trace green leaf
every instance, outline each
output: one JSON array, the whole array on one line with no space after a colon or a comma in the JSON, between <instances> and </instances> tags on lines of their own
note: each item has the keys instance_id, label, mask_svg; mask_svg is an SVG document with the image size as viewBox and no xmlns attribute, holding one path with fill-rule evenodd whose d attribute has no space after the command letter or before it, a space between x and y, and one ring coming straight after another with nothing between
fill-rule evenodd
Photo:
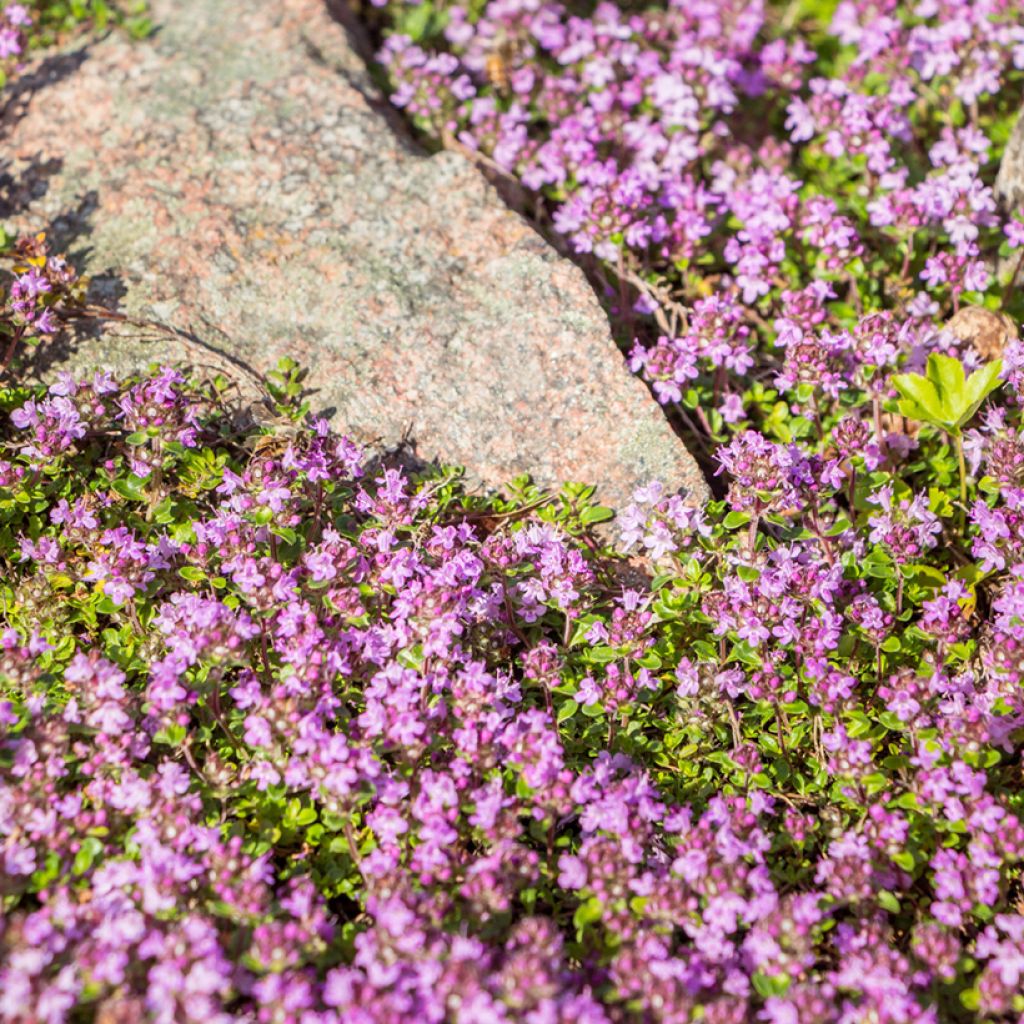
<instances>
[{"instance_id":1,"label":"green leaf","mask_svg":"<svg viewBox=\"0 0 1024 1024\"><path fill-rule=\"evenodd\" d=\"M586 525L591 525L607 521L614 517L614 513L613 509L602 506L596 506L584 509L580 516L581 521Z\"/></svg>"},{"instance_id":2,"label":"green leaf","mask_svg":"<svg viewBox=\"0 0 1024 1024\"><path fill-rule=\"evenodd\" d=\"M903 851L893 856L892 860L899 867L908 872L912 871L915 865L915 859L912 853L908 851Z\"/></svg>"},{"instance_id":3,"label":"green leaf","mask_svg":"<svg viewBox=\"0 0 1024 1024\"><path fill-rule=\"evenodd\" d=\"M342 830L347 822L351 820L350 816L324 810L321 816L321 821L326 830L333 832L338 832Z\"/></svg>"},{"instance_id":4,"label":"green leaf","mask_svg":"<svg viewBox=\"0 0 1024 1024\"><path fill-rule=\"evenodd\" d=\"M82 843L74 859L72 870L75 875L83 875L90 869L96 858L103 850L103 843L95 837L88 837Z\"/></svg>"},{"instance_id":5,"label":"green leaf","mask_svg":"<svg viewBox=\"0 0 1024 1024\"><path fill-rule=\"evenodd\" d=\"M898 405L903 416L937 425L943 421L943 406L940 394L932 381L918 374L901 374L893 376L891 383L905 400Z\"/></svg>"},{"instance_id":6,"label":"green leaf","mask_svg":"<svg viewBox=\"0 0 1024 1024\"><path fill-rule=\"evenodd\" d=\"M783 996L790 987L791 981L788 975L768 975L758 971L751 976L752 983L756 991L764 998Z\"/></svg>"},{"instance_id":7,"label":"green leaf","mask_svg":"<svg viewBox=\"0 0 1024 1024\"><path fill-rule=\"evenodd\" d=\"M602 902L596 897L592 897L585 902L581 904L576 910L573 917L573 922L578 931L583 929L587 925L600 920L602 913Z\"/></svg>"},{"instance_id":8,"label":"green leaf","mask_svg":"<svg viewBox=\"0 0 1024 1024\"><path fill-rule=\"evenodd\" d=\"M965 1008L970 1011L975 1011L979 1009L980 1005L980 992L976 984L972 988L961 990L960 997L960 1001Z\"/></svg>"},{"instance_id":9,"label":"green leaf","mask_svg":"<svg viewBox=\"0 0 1024 1024\"><path fill-rule=\"evenodd\" d=\"M153 31L153 24L152 20L146 17L136 17L126 21L126 28L133 39L139 40L144 39L151 35Z\"/></svg>"},{"instance_id":10,"label":"green leaf","mask_svg":"<svg viewBox=\"0 0 1024 1024\"><path fill-rule=\"evenodd\" d=\"M145 481L133 474L127 477L120 477L114 480L111 485L112 489L119 495L124 498L130 500L143 500L145 497Z\"/></svg>"},{"instance_id":11,"label":"green leaf","mask_svg":"<svg viewBox=\"0 0 1024 1024\"><path fill-rule=\"evenodd\" d=\"M997 359L979 368L967 379L964 390L964 400L966 404L961 410L957 423L958 427L964 425L973 417L987 397L1002 386L1003 381L999 378L1002 368L1002 359Z\"/></svg>"},{"instance_id":12,"label":"green leaf","mask_svg":"<svg viewBox=\"0 0 1024 1024\"><path fill-rule=\"evenodd\" d=\"M949 433L958 434L962 428L976 413L988 395L1001 386L1000 374L1002 367L1001 359L988 363L966 378L963 364L958 358L933 352L929 357L925 376L917 374L899 374L892 377L892 383L904 400L899 403L900 412L904 415L930 424Z\"/></svg>"},{"instance_id":13,"label":"green leaf","mask_svg":"<svg viewBox=\"0 0 1024 1024\"><path fill-rule=\"evenodd\" d=\"M883 711L878 714L878 720L880 724L890 731L902 731L907 727L904 723L894 712L888 711Z\"/></svg>"},{"instance_id":14,"label":"green leaf","mask_svg":"<svg viewBox=\"0 0 1024 1024\"><path fill-rule=\"evenodd\" d=\"M907 792L894 799L890 802L889 806L902 809L913 810L921 809L915 793L911 792Z\"/></svg>"},{"instance_id":15,"label":"green leaf","mask_svg":"<svg viewBox=\"0 0 1024 1024\"><path fill-rule=\"evenodd\" d=\"M157 742L164 743L173 746L178 746L184 743L187 733L185 727L179 724L173 724L157 732L153 739Z\"/></svg>"},{"instance_id":16,"label":"green leaf","mask_svg":"<svg viewBox=\"0 0 1024 1024\"><path fill-rule=\"evenodd\" d=\"M891 913L899 913L900 909L900 905L898 900L893 893L887 890L879 890L877 893L877 899L880 906Z\"/></svg>"},{"instance_id":17,"label":"green leaf","mask_svg":"<svg viewBox=\"0 0 1024 1024\"><path fill-rule=\"evenodd\" d=\"M284 541L288 544L294 544L298 538L296 531L288 527L273 524L270 528L270 532Z\"/></svg>"},{"instance_id":18,"label":"green leaf","mask_svg":"<svg viewBox=\"0 0 1024 1024\"><path fill-rule=\"evenodd\" d=\"M735 529L750 522L750 513L738 511L732 511L723 519L723 526L727 529Z\"/></svg>"},{"instance_id":19,"label":"green leaf","mask_svg":"<svg viewBox=\"0 0 1024 1024\"><path fill-rule=\"evenodd\" d=\"M965 373L963 365L959 358L938 353L932 353L929 357L927 367L927 376L933 383L939 395L942 406L947 413L961 404L965 393Z\"/></svg>"},{"instance_id":20,"label":"green leaf","mask_svg":"<svg viewBox=\"0 0 1024 1024\"><path fill-rule=\"evenodd\" d=\"M420 42L431 33L434 11L432 4L428 2L424 2L404 12L399 21L400 31L411 38L415 42Z\"/></svg>"},{"instance_id":21,"label":"green leaf","mask_svg":"<svg viewBox=\"0 0 1024 1024\"><path fill-rule=\"evenodd\" d=\"M317 812L315 808L310 806L306 806L301 809L293 819L295 825L300 826L306 826L311 824L317 820Z\"/></svg>"},{"instance_id":22,"label":"green leaf","mask_svg":"<svg viewBox=\"0 0 1024 1024\"><path fill-rule=\"evenodd\" d=\"M907 582L926 588L934 589L944 586L948 580L945 573L933 566L923 563L909 563L900 565L900 572Z\"/></svg>"},{"instance_id":23,"label":"green leaf","mask_svg":"<svg viewBox=\"0 0 1024 1024\"><path fill-rule=\"evenodd\" d=\"M643 656L635 659L638 666L652 671L656 671L662 667L662 659L654 650L648 652Z\"/></svg>"}]
</instances>

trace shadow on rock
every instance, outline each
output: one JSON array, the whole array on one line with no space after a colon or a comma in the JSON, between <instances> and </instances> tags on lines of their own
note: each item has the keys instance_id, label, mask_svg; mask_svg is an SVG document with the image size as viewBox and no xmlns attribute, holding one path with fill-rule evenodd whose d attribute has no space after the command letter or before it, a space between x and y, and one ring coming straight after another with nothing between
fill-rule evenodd
<instances>
[{"instance_id":1,"label":"shadow on rock","mask_svg":"<svg viewBox=\"0 0 1024 1024\"><path fill-rule=\"evenodd\" d=\"M80 68L88 58L90 47L84 46L74 52L48 55L32 70L21 75L5 88L5 100L0 109L0 132L8 130L27 114L35 96L47 88L67 78Z\"/></svg>"},{"instance_id":2,"label":"shadow on rock","mask_svg":"<svg viewBox=\"0 0 1024 1024\"><path fill-rule=\"evenodd\" d=\"M37 154L29 159L27 163L19 161L22 165L17 174L13 173L13 161L9 159L0 159L0 218L11 218L25 211L32 203L46 195L49 188L49 180L60 173L63 167L63 160L55 157L45 158Z\"/></svg>"},{"instance_id":3,"label":"shadow on rock","mask_svg":"<svg viewBox=\"0 0 1024 1024\"><path fill-rule=\"evenodd\" d=\"M99 198L96 190L89 190L81 195L76 206L62 211L51 219L47 225L40 225L39 230L45 231L53 250L64 253L79 274L84 273L91 250L87 246L74 249L76 243L89 237L92 227L92 217L99 205Z\"/></svg>"}]
</instances>

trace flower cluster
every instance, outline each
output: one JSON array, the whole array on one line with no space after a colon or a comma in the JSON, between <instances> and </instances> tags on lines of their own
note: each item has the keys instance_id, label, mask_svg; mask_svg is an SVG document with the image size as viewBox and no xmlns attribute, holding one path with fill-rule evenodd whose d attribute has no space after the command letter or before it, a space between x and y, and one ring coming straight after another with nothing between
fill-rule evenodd
<instances>
[{"instance_id":1,"label":"flower cluster","mask_svg":"<svg viewBox=\"0 0 1024 1024\"><path fill-rule=\"evenodd\" d=\"M57 333L60 328L61 316L84 302L84 291L81 280L63 256L51 254L44 234L19 240L11 254L13 262L13 278L0 309L0 334L6 341L0 371L5 371L21 346L34 344Z\"/></svg>"},{"instance_id":2,"label":"flower cluster","mask_svg":"<svg viewBox=\"0 0 1024 1024\"><path fill-rule=\"evenodd\" d=\"M22 55L27 44L26 29L32 25L31 15L27 7L20 3L11 3L0 9L0 66L8 65Z\"/></svg>"},{"instance_id":3,"label":"flower cluster","mask_svg":"<svg viewBox=\"0 0 1024 1024\"><path fill-rule=\"evenodd\" d=\"M61 379L47 390L0 391L8 419L0 454L4 626L0 641L0 1022L126 1021L369 1024L404 1021L626 1024L693 1021L939 1022L951 1005L996 1022L1024 1013L1019 981L1024 944L1020 881L1024 836L1018 774L1024 724L1024 558L1015 524L1024 495L993 482L1018 465L1019 412L999 407L984 416L968 447L979 479L966 536L958 540L950 509L907 498L901 473L863 448L816 456L811 440L776 445L743 433L721 458L734 480L729 499L696 509L652 486L622 518L624 543L645 549L663 571L648 585L623 587L620 560L586 524L601 519L579 487L545 503L529 487L509 500L469 498L441 474L410 478L387 466L366 472L356 449L317 420L280 434L239 435L218 391L169 369L139 381Z\"/></svg>"}]
</instances>

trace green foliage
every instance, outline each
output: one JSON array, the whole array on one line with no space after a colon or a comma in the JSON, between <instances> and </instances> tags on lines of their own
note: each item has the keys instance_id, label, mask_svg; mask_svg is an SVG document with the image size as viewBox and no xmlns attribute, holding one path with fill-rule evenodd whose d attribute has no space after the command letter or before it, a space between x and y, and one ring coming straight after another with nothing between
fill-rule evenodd
<instances>
[{"instance_id":1,"label":"green foliage","mask_svg":"<svg viewBox=\"0 0 1024 1024\"><path fill-rule=\"evenodd\" d=\"M50 45L60 36L74 31L83 26L93 31L102 32L113 26L124 28L133 38L144 38L152 33L153 25L149 16L147 0L35 0L34 8L38 17L38 33L33 40L34 45Z\"/></svg>"},{"instance_id":2,"label":"green foliage","mask_svg":"<svg viewBox=\"0 0 1024 1024\"><path fill-rule=\"evenodd\" d=\"M932 353L928 359L926 375L909 373L893 375L892 382L903 398L898 407L904 416L927 423L952 435L959 435L966 424L971 420L987 397L1003 385L1000 376L1003 361L997 359L986 364L966 378L962 360L939 353Z\"/></svg>"},{"instance_id":3,"label":"green foliage","mask_svg":"<svg viewBox=\"0 0 1024 1024\"><path fill-rule=\"evenodd\" d=\"M300 422L309 411L309 402L305 400L306 391L303 384L309 372L302 368L293 360L288 357L282 357L278 362L276 368L267 374L266 385L276 413L294 422Z\"/></svg>"}]
</instances>

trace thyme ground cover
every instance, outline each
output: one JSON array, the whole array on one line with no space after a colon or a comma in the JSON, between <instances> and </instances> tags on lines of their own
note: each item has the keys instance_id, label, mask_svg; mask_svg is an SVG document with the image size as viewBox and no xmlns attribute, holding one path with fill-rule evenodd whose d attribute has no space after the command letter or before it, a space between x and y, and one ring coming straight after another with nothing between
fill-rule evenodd
<instances>
[{"instance_id":1,"label":"thyme ground cover","mask_svg":"<svg viewBox=\"0 0 1024 1024\"><path fill-rule=\"evenodd\" d=\"M2 865L0 1012L5 1020L527 1021L908 1021L1020 1019L1024 937L1020 760L1024 721L1024 499L1019 370L964 436L970 469L967 524L960 529L956 461L943 437L923 426L911 454L882 454L849 417L828 436L833 455L744 433L720 454L731 481L727 498L697 511L651 487L623 517L627 542L649 550L663 570L649 586L623 586L620 563L591 531L607 515L578 486L547 502L526 485L508 501L467 499L450 470L408 480L395 468L365 471L355 450L321 423L269 432L238 428L218 389L167 370L139 382L61 380L46 391L7 386L0 497L4 559ZM280 411L296 411L297 371L285 366L274 387Z\"/></svg>"},{"instance_id":2,"label":"thyme ground cover","mask_svg":"<svg viewBox=\"0 0 1024 1024\"><path fill-rule=\"evenodd\" d=\"M385 45L412 84L397 97L438 132L459 136L536 191L578 249L590 235L615 320L640 370L704 448L720 497L698 509L652 485L617 515L615 543L602 531L611 515L582 484L546 496L521 479L502 498L467 495L454 468L408 475L387 459L370 461L306 408L300 368L285 362L267 384L275 426L254 426L226 384L163 367L138 380L59 378L47 388L18 381L27 346L84 312L82 283L40 237L12 247L0 321L6 345L0 399L0 1021L633 1024L688 1021L847 1024L1024 1020L1024 345L1016 338L1016 265L1024 228L999 214L990 183L1009 128L1021 9L1012 3L845 4L682 5L640 14L606 5L576 13L548 4L386 8L405 33ZM557 179L557 187L485 142L489 109ZM597 195L613 196L636 230L593 234ZM530 27L494 68L487 25Z\"/></svg>"}]
</instances>

